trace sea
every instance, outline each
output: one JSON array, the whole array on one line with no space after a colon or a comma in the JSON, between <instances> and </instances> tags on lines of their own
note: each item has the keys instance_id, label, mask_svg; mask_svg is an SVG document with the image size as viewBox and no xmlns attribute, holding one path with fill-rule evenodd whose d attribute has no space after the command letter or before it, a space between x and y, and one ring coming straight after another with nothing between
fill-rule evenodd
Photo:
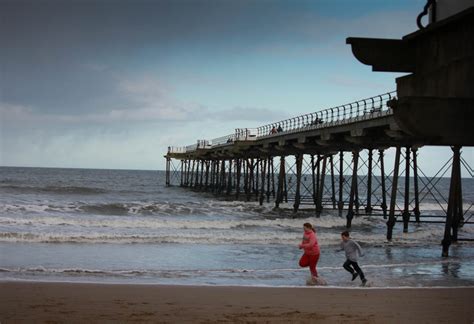
<instances>
[{"instance_id":1,"label":"sea","mask_svg":"<svg viewBox=\"0 0 474 324\"><path fill-rule=\"evenodd\" d=\"M304 222L310 222L315 226L321 250L318 271L331 287L360 287L360 280L351 281L351 275L343 269L344 253L338 251L341 233L345 228L346 220L335 211L326 210L317 219L313 209L307 207L295 214L289 203L276 210L273 203L259 205L257 201L236 201L204 192L195 191L177 186L166 187L164 171L0 167L0 281L37 281L193 285L260 286L306 286L309 270L298 266L302 251L297 248L302 238ZM369 281L369 287L409 287L474 286L474 242L460 241L451 245L448 259L441 256L441 242L444 231L444 223L410 223L409 232L403 234L402 223L396 223L391 243L386 240L386 219L374 216L354 217L350 235L362 246L364 253L359 262ZM467 179L463 184L463 192L470 201L464 203L472 206L474 179ZM459 237L474 239L474 225L465 224L459 231ZM450 179L442 179L439 184L447 191Z\"/></svg>"}]
</instances>

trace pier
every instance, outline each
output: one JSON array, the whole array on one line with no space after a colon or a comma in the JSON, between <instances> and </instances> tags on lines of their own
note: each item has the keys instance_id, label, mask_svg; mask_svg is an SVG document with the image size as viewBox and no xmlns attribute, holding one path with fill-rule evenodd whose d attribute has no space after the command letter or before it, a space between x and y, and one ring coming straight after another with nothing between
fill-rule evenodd
<instances>
[{"instance_id":1,"label":"pier","mask_svg":"<svg viewBox=\"0 0 474 324\"><path fill-rule=\"evenodd\" d=\"M284 203L291 204L294 214L301 208L311 208L318 218L324 210L335 210L340 216L344 216L345 226L349 229L355 216L368 215L387 219L387 240L392 241L394 225L398 222L403 223L403 232L409 232L410 223L444 223L445 231L442 241L442 256L448 256L450 243L469 238L458 237L458 228L474 223L473 201L463 201L463 174L473 179L474 171L463 156L464 150L472 154L474 143L474 45L474 7L439 21L432 19L430 25L399 40L356 38L351 37L346 40L358 60L378 71L411 73L397 79L397 90L253 128L238 128L230 134L210 140L199 140L194 144L181 147L169 146L166 155L166 186L177 185L195 190L201 190L238 200L257 201L261 204L274 204L275 209ZM427 177L418 164L425 146L450 147L451 152L435 177ZM427 198L435 199L443 215L424 214L420 207ZM437 185L444 176L450 176L449 192L441 192ZM393 154L393 165L386 165L386 152Z\"/></svg>"}]
</instances>

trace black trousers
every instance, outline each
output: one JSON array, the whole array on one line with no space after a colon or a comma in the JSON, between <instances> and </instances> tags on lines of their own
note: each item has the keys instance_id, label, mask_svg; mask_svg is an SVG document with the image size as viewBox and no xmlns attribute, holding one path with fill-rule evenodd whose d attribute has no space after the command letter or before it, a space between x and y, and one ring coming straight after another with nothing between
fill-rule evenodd
<instances>
[{"instance_id":1,"label":"black trousers","mask_svg":"<svg viewBox=\"0 0 474 324\"><path fill-rule=\"evenodd\" d=\"M354 274L354 272L357 272L362 280L366 279L365 278L364 274L358 265L358 263L347 259L343 265L344 269L345 269L352 274Z\"/></svg>"}]
</instances>

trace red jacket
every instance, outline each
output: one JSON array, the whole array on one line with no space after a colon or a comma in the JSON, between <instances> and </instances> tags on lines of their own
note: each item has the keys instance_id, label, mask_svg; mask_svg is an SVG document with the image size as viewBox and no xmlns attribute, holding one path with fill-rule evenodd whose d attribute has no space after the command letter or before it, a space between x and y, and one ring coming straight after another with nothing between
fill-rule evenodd
<instances>
[{"instance_id":1,"label":"red jacket","mask_svg":"<svg viewBox=\"0 0 474 324\"><path fill-rule=\"evenodd\" d=\"M309 231L304 231L302 242L299 246L299 247L304 249L304 253L308 255L316 255L320 254L320 250L316 234L311 230Z\"/></svg>"}]
</instances>

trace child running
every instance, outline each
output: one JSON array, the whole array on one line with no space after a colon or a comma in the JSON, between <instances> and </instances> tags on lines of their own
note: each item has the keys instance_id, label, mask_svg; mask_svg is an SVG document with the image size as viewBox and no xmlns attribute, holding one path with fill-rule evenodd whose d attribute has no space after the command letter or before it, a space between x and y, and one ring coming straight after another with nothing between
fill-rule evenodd
<instances>
[{"instance_id":1,"label":"child running","mask_svg":"<svg viewBox=\"0 0 474 324\"><path fill-rule=\"evenodd\" d=\"M304 249L304 253L299 261L300 267L309 267L313 279L317 279L318 275L316 268L316 266L320 256L320 250L314 227L310 223L306 223L302 226L304 227L304 232L302 242L299 246L300 249Z\"/></svg>"},{"instance_id":2,"label":"child running","mask_svg":"<svg viewBox=\"0 0 474 324\"><path fill-rule=\"evenodd\" d=\"M362 286L366 284L367 280L364 275L357 262L359 257L363 255L362 250L359 244L351 239L348 230L341 233L342 242L341 243L341 249L337 251L345 250L346 260L343 265L344 269L345 269L352 274L352 282L359 276L362 282Z\"/></svg>"}]
</instances>

